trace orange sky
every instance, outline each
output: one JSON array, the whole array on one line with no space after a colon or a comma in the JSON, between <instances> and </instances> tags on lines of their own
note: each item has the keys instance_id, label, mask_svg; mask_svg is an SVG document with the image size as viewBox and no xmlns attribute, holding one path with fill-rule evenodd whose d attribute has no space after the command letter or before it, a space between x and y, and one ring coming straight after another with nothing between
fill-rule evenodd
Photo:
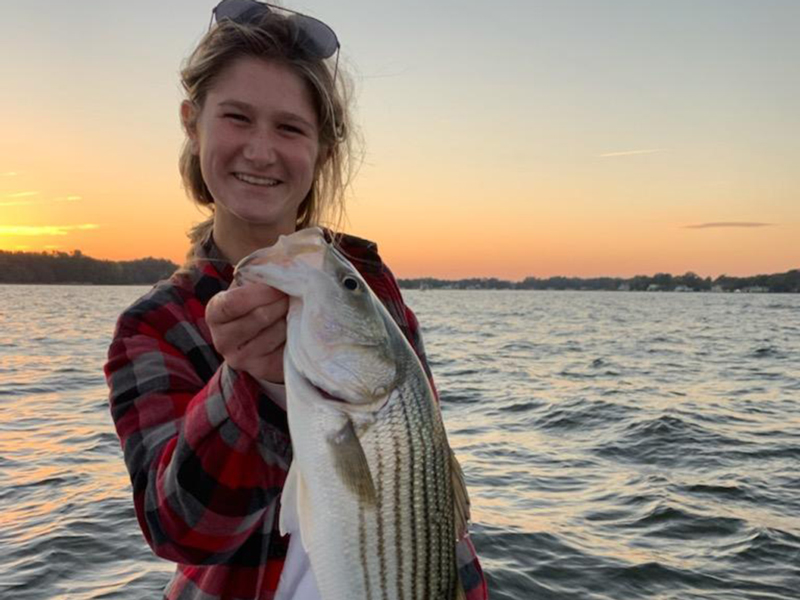
<instances>
[{"instance_id":1,"label":"orange sky","mask_svg":"<svg viewBox=\"0 0 800 600\"><path fill-rule=\"evenodd\" d=\"M658 272L743 275L800 268L800 116L800 82L793 74L800 57L794 34L800 24L800 3L777 1L771 4L676 1L665 6L612 3L600 12L591 1L509 3L509 11L485 15L484 3L467 1L457 13L419 2L400 6L355 0L337 13L329 3L308 1L299 7L331 23L343 43L343 63L353 73L357 95L356 115L365 139L365 158L350 196L349 231L378 242L383 256L399 276L522 278L529 275L622 276ZM147 0L142 10L127 14L123 4L79 2L70 8L53 0L49 10L28 14L21 2L5 8L0 43L4 92L0 97L0 249L81 251L97 258L124 259L154 256L180 261L186 251L185 231L201 217L181 191L176 164L180 140L177 71L181 61L206 26L213 2L176 0L173 10L152 19L160 4Z\"/></svg>"}]
</instances>

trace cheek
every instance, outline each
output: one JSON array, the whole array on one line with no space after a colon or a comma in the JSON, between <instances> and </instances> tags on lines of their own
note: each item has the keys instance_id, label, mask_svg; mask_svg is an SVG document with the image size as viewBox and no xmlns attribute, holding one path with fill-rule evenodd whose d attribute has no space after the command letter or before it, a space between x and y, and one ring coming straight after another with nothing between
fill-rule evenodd
<instances>
[{"instance_id":1,"label":"cheek","mask_svg":"<svg viewBox=\"0 0 800 600\"><path fill-rule=\"evenodd\" d=\"M208 162L212 163L221 160L231 153L236 144L236 141L229 131L222 127L215 128L214 126L203 128L203 135L199 136L198 141L200 154L202 162Z\"/></svg>"},{"instance_id":2,"label":"cheek","mask_svg":"<svg viewBox=\"0 0 800 600\"><path fill-rule=\"evenodd\" d=\"M302 168L307 177L313 179L318 170L318 163L320 158L318 145L314 144L309 144L308 146L304 147L302 153L298 153L297 162L298 166Z\"/></svg>"}]
</instances>

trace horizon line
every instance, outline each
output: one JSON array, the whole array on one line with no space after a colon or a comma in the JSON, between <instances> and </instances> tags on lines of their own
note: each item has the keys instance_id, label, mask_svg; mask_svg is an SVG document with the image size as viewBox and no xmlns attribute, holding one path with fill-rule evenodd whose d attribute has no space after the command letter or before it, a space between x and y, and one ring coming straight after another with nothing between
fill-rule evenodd
<instances>
[{"instance_id":1,"label":"horizon line","mask_svg":"<svg viewBox=\"0 0 800 600\"><path fill-rule=\"evenodd\" d=\"M587 276L558 274L546 276L534 275L526 275L516 280L512 279L505 279L496 275L481 275L467 276L451 279L431 275L403 276L395 275L397 280L404 280L427 279L451 282L467 280L485 280L494 279L507 282L520 282L526 279L551 279L556 278L579 279L632 279L638 277L654 277L661 274L665 274L674 277L681 277L689 274L693 274L702 279L716 279L720 277L746 278L767 275L777 275L800 270L800 265L785 271L777 271L769 273L756 273L748 275L730 275L723 273L715 276L709 275L704 276L694 271L690 270L680 274L666 273L662 271L658 271L650 275L643 273L629 276L621 275L595 275ZM65 254L70 255L77 252L84 258L92 260L114 262L130 262L140 260L147 260L168 261L180 269L181 265L168 258L151 256L127 259L119 259L97 258L84 253L81 249L61 250L54 248L43 250L21 250L0 248L0 252L24 254Z\"/></svg>"}]
</instances>

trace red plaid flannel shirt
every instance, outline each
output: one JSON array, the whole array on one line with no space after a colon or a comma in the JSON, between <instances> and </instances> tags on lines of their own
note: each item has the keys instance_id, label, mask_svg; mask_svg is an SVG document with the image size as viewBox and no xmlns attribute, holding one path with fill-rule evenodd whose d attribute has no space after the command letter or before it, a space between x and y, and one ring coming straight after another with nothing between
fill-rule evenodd
<instances>
[{"instance_id":1,"label":"red plaid flannel shirt","mask_svg":"<svg viewBox=\"0 0 800 600\"><path fill-rule=\"evenodd\" d=\"M230 286L233 270L213 243L206 244L196 264L160 283L120 316L104 369L110 390L110 408L131 478L136 514L147 542L158 556L177 562L177 572L164 593L167 600L272 600L276 590L288 546L288 536L281 536L277 528L280 496L292 455L286 413L268 398L254 378L230 369L213 347L204 315L209 298ZM378 256L376 244L345 235L340 242L341 248L384 304L418 353L429 376L417 319L404 303L394 277ZM469 600L483 600L488 597L485 580L471 541L467 538L458 545L459 572Z\"/></svg>"}]
</instances>

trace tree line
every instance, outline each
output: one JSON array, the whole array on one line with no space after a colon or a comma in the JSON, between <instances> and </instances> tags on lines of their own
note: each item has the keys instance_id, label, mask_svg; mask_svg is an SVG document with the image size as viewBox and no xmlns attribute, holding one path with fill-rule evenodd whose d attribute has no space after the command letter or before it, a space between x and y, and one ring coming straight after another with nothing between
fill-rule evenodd
<instances>
[{"instance_id":1,"label":"tree line","mask_svg":"<svg viewBox=\"0 0 800 600\"><path fill-rule=\"evenodd\" d=\"M659 273L652 276L640 275L630 278L607 277L585 278L557 276L546 278L527 277L521 281L516 282L493 278L474 278L455 280L445 280L428 277L398 280L400 287L407 289L496 289L531 290L593 290L616 291L692 291L800 293L800 268L783 273L758 275L746 277L735 277L722 275L714 279L707 277L703 278L692 272L677 276L665 273Z\"/></svg>"},{"instance_id":2,"label":"tree line","mask_svg":"<svg viewBox=\"0 0 800 600\"><path fill-rule=\"evenodd\" d=\"M722 275L714 279L707 277L703 278L692 272L676 276L661 272L652 276L640 275L630 278L607 277L585 278L557 276L546 278L528 277L518 282L493 278L472 278L456 280L446 280L428 277L398 279L399 287L407 289L584 290L626 291L711 291L732 292L739 291L785 293L800 293L800 268L783 273L736 277ZM0 250L0 283L143 285L148 285L169 277L179 266L166 259L148 258L126 261L101 260L89 257L77 250L70 253L55 251L38 253L30 252L13 252Z\"/></svg>"},{"instance_id":3,"label":"tree line","mask_svg":"<svg viewBox=\"0 0 800 600\"><path fill-rule=\"evenodd\" d=\"M126 261L99 260L85 255L78 249L70 253L53 251L40 253L0 251L0 283L19 284L92 284L117 285L148 285L169 277L179 266L166 259L148 258Z\"/></svg>"}]
</instances>

